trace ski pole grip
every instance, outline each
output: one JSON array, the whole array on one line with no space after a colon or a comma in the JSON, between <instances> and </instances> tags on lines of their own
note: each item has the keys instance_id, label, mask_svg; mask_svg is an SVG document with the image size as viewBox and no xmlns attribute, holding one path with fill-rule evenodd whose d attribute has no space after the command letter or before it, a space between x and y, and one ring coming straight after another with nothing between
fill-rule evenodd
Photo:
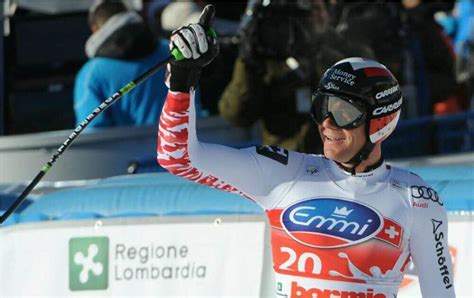
<instances>
[{"instance_id":1,"label":"ski pole grip","mask_svg":"<svg viewBox=\"0 0 474 298\"><path fill-rule=\"evenodd\" d=\"M184 59L185 58L184 56L179 49L175 48L176 49L173 49L171 53L175 60L175 61L179 61Z\"/></svg>"}]
</instances>

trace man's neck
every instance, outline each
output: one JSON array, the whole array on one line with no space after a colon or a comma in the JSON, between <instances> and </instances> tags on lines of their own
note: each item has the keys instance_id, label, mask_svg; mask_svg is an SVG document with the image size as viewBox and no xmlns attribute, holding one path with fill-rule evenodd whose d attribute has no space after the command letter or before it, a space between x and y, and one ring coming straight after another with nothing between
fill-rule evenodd
<instances>
[{"instance_id":1,"label":"man's neck","mask_svg":"<svg viewBox=\"0 0 474 298\"><path fill-rule=\"evenodd\" d=\"M356 168L356 173L361 173L370 171L378 167L383 163L383 159L381 151L381 145L379 144L374 147L374 148L367 159L361 162ZM345 170L350 172L353 167L353 165L345 163L340 163L340 164Z\"/></svg>"}]
</instances>

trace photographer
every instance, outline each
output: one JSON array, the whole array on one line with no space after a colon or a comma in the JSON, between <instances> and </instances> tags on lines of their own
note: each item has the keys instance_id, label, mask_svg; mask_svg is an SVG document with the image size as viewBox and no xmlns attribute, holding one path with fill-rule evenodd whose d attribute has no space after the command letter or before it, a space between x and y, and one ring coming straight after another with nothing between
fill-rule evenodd
<instances>
[{"instance_id":1,"label":"photographer","mask_svg":"<svg viewBox=\"0 0 474 298\"><path fill-rule=\"evenodd\" d=\"M311 82L318 81L323 74L325 69L340 59L351 56L373 57L372 51L364 46L358 46L343 39L329 25L330 17L324 1L271 1L265 5L259 1L250 1L242 23L239 56L236 60L232 79L222 94L219 104L219 111L223 118L235 125L242 126L251 126L258 120L262 120L263 128L263 144L281 146L287 149L310 153L321 153L321 142L309 115Z\"/></svg>"}]
</instances>

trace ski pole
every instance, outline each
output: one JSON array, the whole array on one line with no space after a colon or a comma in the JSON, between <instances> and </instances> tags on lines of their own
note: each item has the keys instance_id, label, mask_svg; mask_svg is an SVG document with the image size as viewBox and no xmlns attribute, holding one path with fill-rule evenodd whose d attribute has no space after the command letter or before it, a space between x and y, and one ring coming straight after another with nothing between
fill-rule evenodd
<instances>
[{"instance_id":1,"label":"ski pole","mask_svg":"<svg viewBox=\"0 0 474 298\"><path fill-rule=\"evenodd\" d=\"M184 58L178 49L174 49L169 57L152 67L134 80L128 83L103 102L77 126L69 136L57 150L56 152L46 164L44 164L41 170L12 204L0 217L0 224L3 224L8 217L17 209L27 196L34 188L51 168L60 156L64 153L77 137L88 125L92 121L101 113L126 94L132 90L141 83L149 78L153 75L173 59L180 60Z\"/></svg>"}]
</instances>

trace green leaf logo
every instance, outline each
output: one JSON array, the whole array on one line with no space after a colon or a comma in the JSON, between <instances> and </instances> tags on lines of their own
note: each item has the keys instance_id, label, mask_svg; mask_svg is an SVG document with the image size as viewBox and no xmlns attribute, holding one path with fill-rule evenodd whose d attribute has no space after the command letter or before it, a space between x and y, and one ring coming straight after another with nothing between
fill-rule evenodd
<instances>
[{"instance_id":1,"label":"green leaf logo","mask_svg":"<svg viewBox=\"0 0 474 298\"><path fill-rule=\"evenodd\" d=\"M108 288L108 265L109 239L106 237L86 237L84 238L71 238L69 242L69 287L72 291L93 290L103 290Z\"/></svg>"}]
</instances>

